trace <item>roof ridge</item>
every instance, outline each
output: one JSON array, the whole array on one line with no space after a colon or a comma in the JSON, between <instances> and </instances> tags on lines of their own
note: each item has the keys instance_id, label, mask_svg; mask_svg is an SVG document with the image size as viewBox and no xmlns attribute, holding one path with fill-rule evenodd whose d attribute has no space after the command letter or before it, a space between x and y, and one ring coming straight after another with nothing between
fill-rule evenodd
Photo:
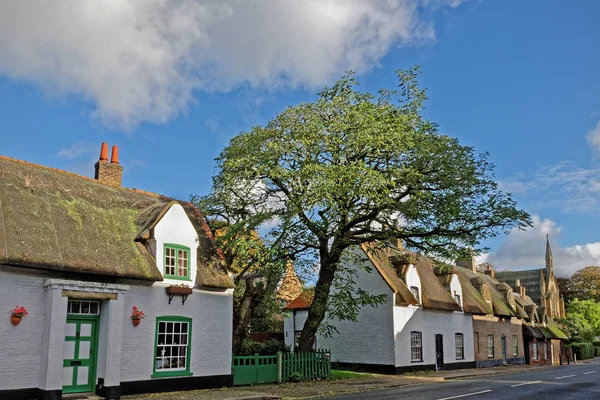
<instances>
[{"instance_id":1,"label":"roof ridge","mask_svg":"<svg viewBox=\"0 0 600 400\"><path fill-rule=\"evenodd\" d=\"M105 184L94 178L78 174L68 171L47 166L18 159L6 156L0 155L0 160L5 160L29 166L43 169L51 171L57 172L76 177L88 180L104 186L132 191L138 193L166 199L177 200L157 193L146 191L141 189L124 187L125 186L114 186Z\"/></svg>"}]
</instances>

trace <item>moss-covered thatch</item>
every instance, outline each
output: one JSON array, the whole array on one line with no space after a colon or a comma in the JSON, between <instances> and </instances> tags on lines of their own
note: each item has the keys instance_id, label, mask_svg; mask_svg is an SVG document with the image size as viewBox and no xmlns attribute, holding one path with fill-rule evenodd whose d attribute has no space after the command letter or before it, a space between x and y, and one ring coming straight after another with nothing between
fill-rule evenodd
<instances>
[{"instance_id":1,"label":"moss-covered thatch","mask_svg":"<svg viewBox=\"0 0 600 400\"><path fill-rule=\"evenodd\" d=\"M458 267L454 271L457 273L462 290L463 298L462 297L464 311L473 314L484 315L493 313L492 307L487 303L479 289L472 284L472 279L476 278L476 274L465 268Z\"/></svg>"},{"instance_id":2,"label":"moss-covered thatch","mask_svg":"<svg viewBox=\"0 0 600 400\"><path fill-rule=\"evenodd\" d=\"M155 281L163 279L152 255L148 252L140 233L172 199L140 191L104 185L93 179L0 156L0 263L51 270ZM231 282L219 264L219 258L208 237L202 229L197 229L200 237L199 253L213 264L198 264L198 275L204 285L217 287L230 287ZM204 222L198 213L191 221L199 228ZM184 207L189 215L193 214L189 205Z\"/></svg>"},{"instance_id":3,"label":"moss-covered thatch","mask_svg":"<svg viewBox=\"0 0 600 400\"><path fill-rule=\"evenodd\" d=\"M490 275L482 274L478 274L481 279L486 283L489 289L491 297L494 315L504 317L510 317L517 316L516 310L512 308L505 295L502 294L496 287L499 282L495 278Z\"/></svg>"}]
</instances>

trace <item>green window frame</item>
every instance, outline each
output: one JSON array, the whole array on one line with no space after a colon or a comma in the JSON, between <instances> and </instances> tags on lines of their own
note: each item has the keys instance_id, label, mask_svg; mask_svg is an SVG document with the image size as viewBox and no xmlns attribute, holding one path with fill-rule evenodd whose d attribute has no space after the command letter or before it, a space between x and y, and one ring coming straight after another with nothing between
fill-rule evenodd
<instances>
[{"instance_id":1,"label":"green window frame","mask_svg":"<svg viewBox=\"0 0 600 400\"><path fill-rule=\"evenodd\" d=\"M164 277L171 279L184 280L191 281L191 262L190 258L191 252L189 247L175 244L166 243L164 246L163 262L164 268L163 267Z\"/></svg>"},{"instance_id":2,"label":"green window frame","mask_svg":"<svg viewBox=\"0 0 600 400\"><path fill-rule=\"evenodd\" d=\"M191 376L190 368L191 358L192 322L191 318L176 316L162 316L156 318L155 341L153 356L153 371L152 378L170 377L179 376Z\"/></svg>"}]
</instances>

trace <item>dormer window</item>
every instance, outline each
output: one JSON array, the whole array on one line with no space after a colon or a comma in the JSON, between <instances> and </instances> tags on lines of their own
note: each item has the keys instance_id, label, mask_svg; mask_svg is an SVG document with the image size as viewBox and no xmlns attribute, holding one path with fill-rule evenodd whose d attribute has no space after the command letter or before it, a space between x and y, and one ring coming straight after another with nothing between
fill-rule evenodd
<instances>
[{"instance_id":1,"label":"dormer window","mask_svg":"<svg viewBox=\"0 0 600 400\"><path fill-rule=\"evenodd\" d=\"M164 244L164 274L165 278L185 280L191 280L190 273L190 249L184 246L173 244Z\"/></svg>"},{"instance_id":2,"label":"dormer window","mask_svg":"<svg viewBox=\"0 0 600 400\"><path fill-rule=\"evenodd\" d=\"M410 289L411 292L418 303L420 304L419 292L419 288L415 286L411 286Z\"/></svg>"},{"instance_id":3,"label":"dormer window","mask_svg":"<svg viewBox=\"0 0 600 400\"><path fill-rule=\"evenodd\" d=\"M454 299L458 305L462 307L460 295L456 294L454 294Z\"/></svg>"}]
</instances>

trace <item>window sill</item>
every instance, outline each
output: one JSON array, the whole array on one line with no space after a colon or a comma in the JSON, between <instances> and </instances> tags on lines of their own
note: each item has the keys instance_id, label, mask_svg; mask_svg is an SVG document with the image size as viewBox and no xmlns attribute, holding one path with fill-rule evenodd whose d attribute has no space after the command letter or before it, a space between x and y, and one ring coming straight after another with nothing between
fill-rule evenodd
<instances>
[{"instance_id":1,"label":"window sill","mask_svg":"<svg viewBox=\"0 0 600 400\"><path fill-rule=\"evenodd\" d=\"M170 372L156 372L151 375L151 378L176 377L191 376L194 374L192 372L186 371L172 371Z\"/></svg>"},{"instance_id":2,"label":"window sill","mask_svg":"<svg viewBox=\"0 0 600 400\"><path fill-rule=\"evenodd\" d=\"M172 280L185 281L191 281L193 280L189 277L182 277L166 275L163 275L163 277L166 281L166 279Z\"/></svg>"},{"instance_id":3,"label":"window sill","mask_svg":"<svg viewBox=\"0 0 600 400\"><path fill-rule=\"evenodd\" d=\"M422 360L411 360L411 363L421 363L424 361Z\"/></svg>"},{"instance_id":4,"label":"window sill","mask_svg":"<svg viewBox=\"0 0 600 400\"><path fill-rule=\"evenodd\" d=\"M466 359L463 357L461 358L456 358L456 360L462 360Z\"/></svg>"}]
</instances>

